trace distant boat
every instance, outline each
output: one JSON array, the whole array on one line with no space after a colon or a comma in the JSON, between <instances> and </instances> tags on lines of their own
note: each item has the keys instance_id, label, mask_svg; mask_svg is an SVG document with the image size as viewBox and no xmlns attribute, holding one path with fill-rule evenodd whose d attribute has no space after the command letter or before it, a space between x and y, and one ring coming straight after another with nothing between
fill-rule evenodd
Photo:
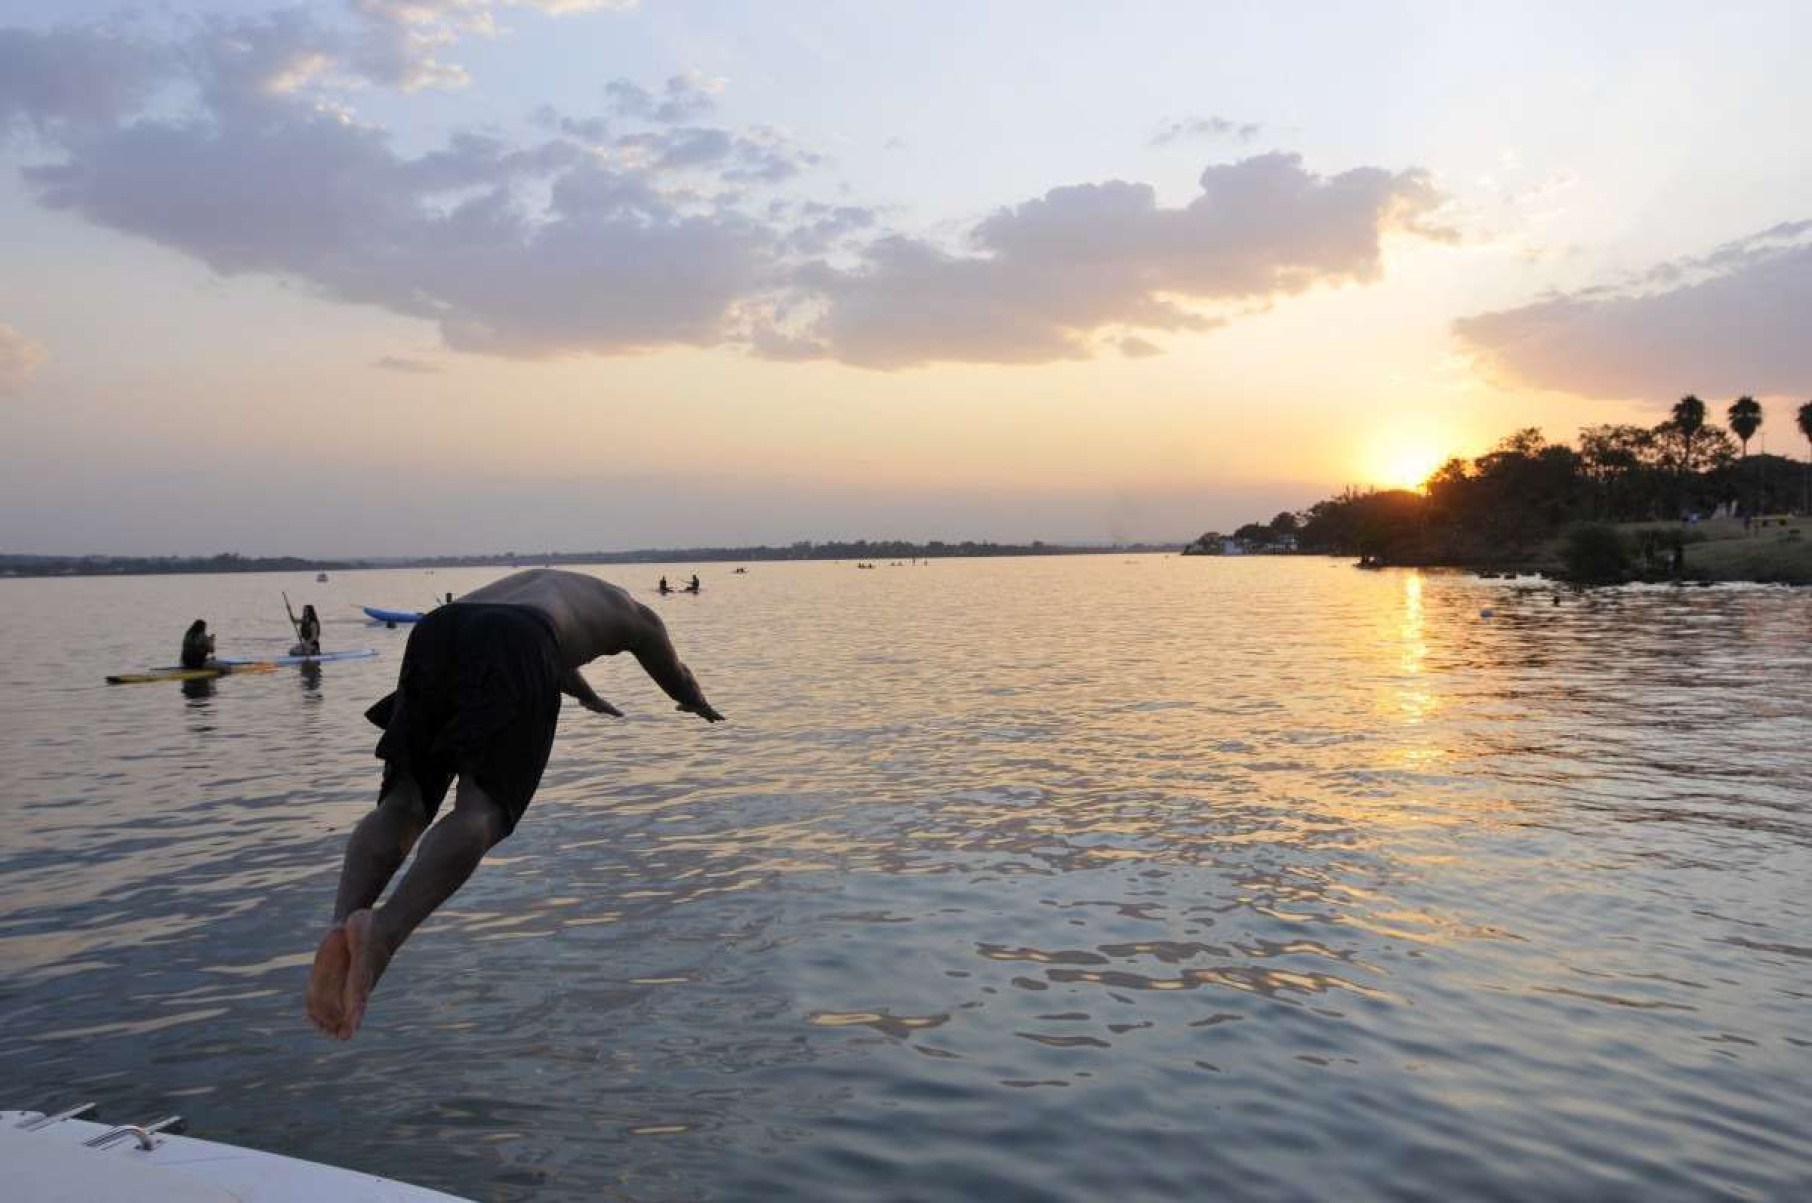
<instances>
[{"instance_id":1,"label":"distant boat","mask_svg":"<svg viewBox=\"0 0 1812 1203\"><path fill-rule=\"evenodd\" d=\"M329 580L329 576L325 571L317 572L316 581L318 583L327 583Z\"/></svg>"}]
</instances>

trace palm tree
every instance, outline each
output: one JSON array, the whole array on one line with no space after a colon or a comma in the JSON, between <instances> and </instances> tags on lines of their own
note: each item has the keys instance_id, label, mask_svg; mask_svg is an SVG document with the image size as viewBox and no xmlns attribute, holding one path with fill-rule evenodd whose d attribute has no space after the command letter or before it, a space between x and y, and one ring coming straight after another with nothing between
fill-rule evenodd
<instances>
[{"instance_id":1,"label":"palm tree","mask_svg":"<svg viewBox=\"0 0 1812 1203\"><path fill-rule=\"evenodd\" d=\"M1748 441L1762 425L1762 408L1750 395L1742 395L1728 407L1729 429L1741 441L1743 462L1740 472L1740 482L1747 485L1749 476L1746 464ZM1756 507L1751 502L1744 513L1753 513Z\"/></svg>"},{"instance_id":2,"label":"palm tree","mask_svg":"<svg viewBox=\"0 0 1812 1203\"><path fill-rule=\"evenodd\" d=\"M1812 401L1808 401L1797 410L1797 426L1808 442L1809 460L1812 460ZM1803 509L1812 514L1812 463L1809 463L1806 479L1806 499Z\"/></svg>"},{"instance_id":3,"label":"palm tree","mask_svg":"<svg viewBox=\"0 0 1812 1203\"><path fill-rule=\"evenodd\" d=\"M1703 429L1707 412L1705 404L1695 395L1686 394L1672 408L1672 423L1682 436L1690 459L1690 449L1695 442L1699 432Z\"/></svg>"},{"instance_id":4,"label":"palm tree","mask_svg":"<svg viewBox=\"0 0 1812 1203\"><path fill-rule=\"evenodd\" d=\"M1693 394L1686 394L1672 408L1672 415L1670 424L1678 435L1681 443L1678 486L1680 512L1684 515L1686 491L1686 479L1694 460L1693 454L1699 434L1703 429L1706 415L1706 408L1703 402Z\"/></svg>"},{"instance_id":5,"label":"palm tree","mask_svg":"<svg viewBox=\"0 0 1812 1203\"><path fill-rule=\"evenodd\" d=\"M1728 410L1729 428L1741 442L1743 455L1746 459L1748 441L1762 425L1763 414L1760 406L1751 396L1745 395L1740 397L1730 405Z\"/></svg>"}]
</instances>

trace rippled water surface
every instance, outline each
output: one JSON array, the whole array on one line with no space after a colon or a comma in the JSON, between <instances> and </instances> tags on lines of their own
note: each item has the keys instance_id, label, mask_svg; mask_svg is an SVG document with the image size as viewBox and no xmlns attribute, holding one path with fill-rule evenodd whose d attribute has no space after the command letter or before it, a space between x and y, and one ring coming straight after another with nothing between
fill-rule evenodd
<instances>
[{"instance_id":1,"label":"rippled water surface","mask_svg":"<svg viewBox=\"0 0 1812 1203\"><path fill-rule=\"evenodd\" d=\"M108 1119L183 1111L194 1134L353 1166L483 1199L1782 1199L1812 1197L1812 789L1812 590L1639 589L1563 598L1536 584L1352 569L1329 561L1098 557L855 568L850 563L705 567L702 597L654 597L652 566L600 569L658 607L728 723L714 728L674 712L628 659L593 664L589 678L630 717L612 721L568 705L544 787L518 831L400 955L351 1045L322 1041L304 1023L299 996L348 830L375 796L378 768L362 709L391 687L406 634L356 621L354 603L409 607L492 578L492 570L239 576L0 581L0 1107L100 1102ZM328 646L376 646L379 658L191 686L103 686L103 674L171 660L188 621L207 617L225 654L277 652L289 641L279 590L322 609Z\"/></svg>"}]
</instances>

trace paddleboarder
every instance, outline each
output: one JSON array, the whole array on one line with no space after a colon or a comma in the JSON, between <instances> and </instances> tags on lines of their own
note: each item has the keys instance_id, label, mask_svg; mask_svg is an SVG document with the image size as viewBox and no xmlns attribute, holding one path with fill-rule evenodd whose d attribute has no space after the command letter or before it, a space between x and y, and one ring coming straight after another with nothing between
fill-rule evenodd
<instances>
[{"instance_id":1,"label":"paddleboarder","mask_svg":"<svg viewBox=\"0 0 1812 1203\"><path fill-rule=\"evenodd\" d=\"M384 731L375 752L386 764L378 804L356 826L346 849L331 926L318 945L306 990L306 1013L323 1033L345 1040L357 1033L372 991L395 953L418 925L465 882L489 849L512 832L537 788L551 748L563 693L595 713L621 717L621 712L591 690L577 668L600 656L628 652L683 711L714 723L722 720L672 646L660 617L623 590L596 578L557 569L531 569L504 577L428 614L411 630L396 689L366 713ZM382 906L377 900L420 838L414 861ZM429 826L456 777L453 811Z\"/></svg>"},{"instance_id":2,"label":"paddleboarder","mask_svg":"<svg viewBox=\"0 0 1812 1203\"><path fill-rule=\"evenodd\" d=\"M298 642L291 650L291 655L304 656L318 656L321 650L320 643L321 624L314 606L305 603L301 616L296 622L295 626Z\"/></svg>"},{"instance_id":3,"label":"paddleboarder","mask_svg":"<svg viewBox=\"0 0 1812 1203\"><path fill-rule=\"evenodd\" d=\"M216 651L215 637L207 631L205 620L197 618L188 628L183 637L179 662L184 669L200 669L210 666Z\"/></svg>"},{"instance_id":4,"label":"paddleboarder","mask_svg":"<svg viewBox=\"0 0 1812 1203\"><path fill-rule=\"evenodd\" d=\"M320 622L312 604L305 604L302 616L297 618L285 591L282 595L287 614L297 637L297 641L290 649L291 656L315 656L320 654Z\"/></svg>"}]
</instances>

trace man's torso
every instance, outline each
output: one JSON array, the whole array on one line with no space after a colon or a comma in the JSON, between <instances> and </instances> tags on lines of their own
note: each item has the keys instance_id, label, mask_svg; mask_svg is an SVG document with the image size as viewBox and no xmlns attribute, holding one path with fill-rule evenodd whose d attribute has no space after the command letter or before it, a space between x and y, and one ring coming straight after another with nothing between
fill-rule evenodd
<instances>
[{"instance_id":1,"label":"man's torso","mask_svg":"<svg viewBox=\"0 0 1812 1203\"><path fill-rule=\"evenodd\" d=\"M593 577L554 569L532 569L517 572L465 594L451 605L478 604L522 606L539 614L552 626L566 666L575 667L601 655L615 654L628 648L636 625L637 604L622 589Z\"/></svg>"}]
</instances>

